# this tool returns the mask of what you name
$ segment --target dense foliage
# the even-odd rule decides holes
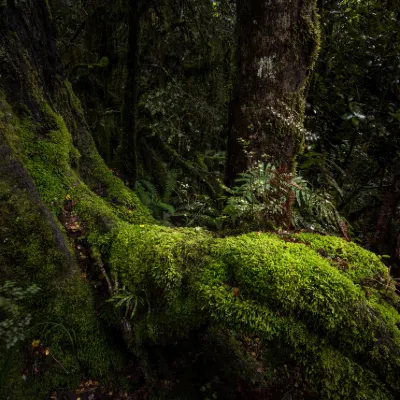
[[[400,111],[399,4],[391,0],[277,2],[269,8],[250,0],[174,0],[128,1],[12,0],[0,2],[0,346],[0,397],[9,400],[85,398],[146,399],[395,399],[400,396],[400,305],[396,279],[400,258]]]

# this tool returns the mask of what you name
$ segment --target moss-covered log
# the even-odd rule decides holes
[[[33,318],[25,340],[12,349],[0,363],[2,382],[0,396],[21,399],[40,399],[56,387],[75,387],[83,376],[124,385],[124,367],[136,353],[150,378],[156,377],[154,361],[149,355],[153,349],[165,348],[201,334],[209,336],[208,343],[227,342],[239,363],[223,369],[234,374],[249,372],[268,384],[275,367],[286,365],[297,383],[323,398],[393,399],[399,396],[400,341],[398,303],[395,287],[386,268],[375,255],[341,239],[307,234],[283,236],[254,233],[237,237],[216,238],[202,229],[173,229],[157,226],[132,192],[108,170],[96,150],[79,104],[66,80],[56,47],[45,0],[26,0],[0,9],[0,280],[12,280],[20,287],[37,284],[41,289],[34,299],[21,305]],[[53,356],[37,360],[32,352],[32,341],[40,339]],[[246,339],[258,343],[261,355],[255,359],[240,343]],[[123,333],[124,344],[115,339],[118,331]],[[82,246],[89,250],[83,258],[81,253]],[[40,362],[36,373],[33,367],[33,362]],[[26,371],[26,380],[21,379],[21,371]]]
[[[137,293],[138,287],[151,307],[151,313],[146,307],[135,320],[135,342],[157,344],[183,337],[204,324],[211,324],[223,330],[228,328],[261,338],[264,349],[275,348],[277,353],[283,349],[290,350],[290,358],[302,366],[302,372],[322,398],[351,398],[368,399],[389,398],[400,389],[396,378],[400,365],[400,342],[398,300],[386,268],[375,255],[341,239],[305,234],[281,238],[266,234],[253,234],[223,239],[214,239],[207,233],[188,229],[174,230],[154,226],[142,227],[125,225],[119,232],[111,248],[111,263],[114,274],[130,293]],[[266,362],[274,364],[274,355]]]

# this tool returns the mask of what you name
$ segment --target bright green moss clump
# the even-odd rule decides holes
[[[352,242],[348,242],[338,237],[317,235],[306,233],[303,233],[293,236],[308,245],[322,256],[326,258],[330,258],[331,262],[337,269],[345,274],[356,283],[360,283],[367,278],[374,279],[383,283],[388,277],[387,269],[382,263],[379,256],[364,249]]]
[[[203,323],[200,304],[192,297],[195,293],[193,289],[206,262],[207,250],[211,243],[212,237],[207,233],[190,229],[173,229],[151,225],[131,226],[124,223],[112,244],[110,261],[112,266],[112,280],[119,282],[119,286],[124,286],[129,293],[134,294],[145,299],[143,310],[137,315],[144,317],[135,326],[136,341],[148,341],[157,343],[169,341],[186,334]]]
[[[273,343],[290,349],[290,358],[301,365],[306,378],[312,381],[315,389],[328,398],[389,398],[391,391],[400,391],[396,376],[400,370],[400,338],[398,313],[391,304],[380,301],[379,297],[367,295],[363,288],[335,267],[334,262],[305,244],[288,242],[276,236],[251,234],[217,240],[202,231],[170,229],[157,227],[139,227],[125,226],[119,233],[111,249],[111,262],[115,279],[133,293],[143,291],[152,313],[144,311],[135,316],[138,326],[143,326],[141,340],[155,341],[164,340],[167,331],[170,338],[187,334],[201,324],[211,323],[223,329],[230,328],[261,337],[266,348]],[[342,249],[355,264],[368,261],[367,252],[354,245],[341,241]],[[370,277],[379,274],[383,278],[389,278],[385,267],[372,255],[366,271]],[[338,243],[337,238],[322,238],[334,248]],[[319,236],[309,235],[309,240],[319,241]],[[162,336],[153,335],[160,329]],[[393,296],[393,287],[388,287]]]

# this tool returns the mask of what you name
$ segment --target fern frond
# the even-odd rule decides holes
[[[164,187],[164,192],[162,198],[163,202],[166,203],[168,202],[172,194],[176,189],[177,183],[178,173],[176,170],[172,170],[167,172],[167,174]]]
[[[153,199],[159,199],[160,197],[159,193],[155,186],[150,182],[146,180],[142,180],[141,182],[149,194]]]
[[[157,202],[154,204],[160,209],[167,212],[172,215],[173,214],[175,213],[175,209],[172,205],[165,203],[161,201]]]

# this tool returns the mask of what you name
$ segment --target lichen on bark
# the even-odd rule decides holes
[[[296,156],[301,152],[304,132],[303,123],[305,104],[305,90],[319,50],[320,38],[318,17],[315,0],[301,1],[296,0],[277,2],[260,2],[249,0],[239,0],[237,10],[237,69],[234,98],[231,105],[228,150],[227,181],[231,185],[237,173],[244,172],[254,163],[264,158],[277,166],[282,166],[288,171],[294,170]]]

